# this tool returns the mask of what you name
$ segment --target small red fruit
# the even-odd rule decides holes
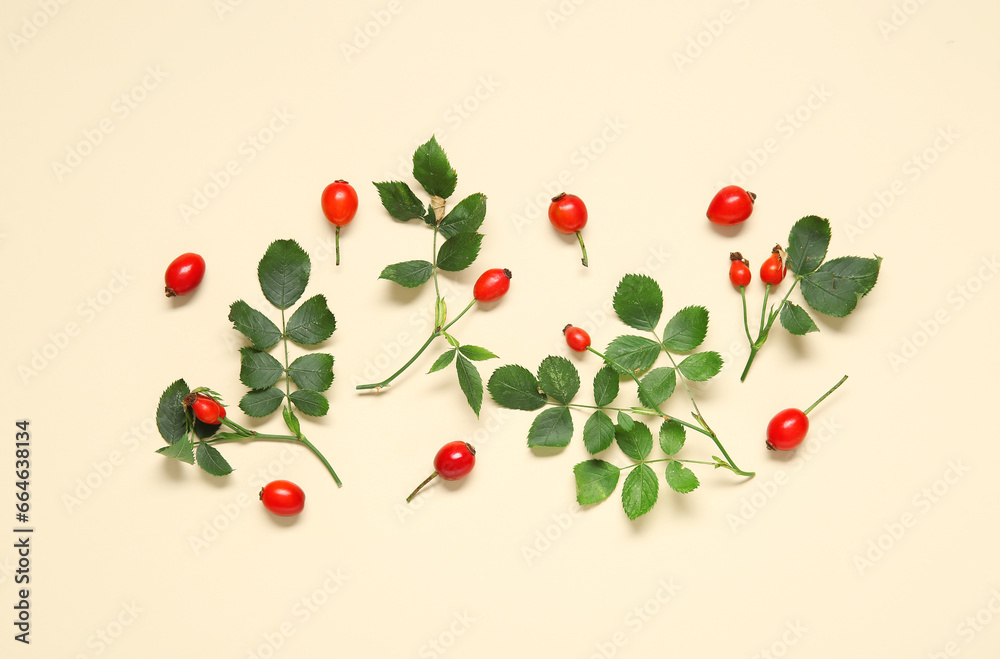
[[[356,191],[347,181],[337,180],[326,187],[321,196],[321,206],[325,216],[336,228],[335,233],[336,265],[340,265],[339,240],[340,228],[350,223],[354,217],[358,208],[358,199]]]
[[[706,215],[710,221],[716,224],[728,226],[741,223],[748,219],[752,213],[756,196],[755,194],[735,185],[730,185],[724,187],[716,193],[709,205]]]
[[[445,480],[460,480],[469,474],[475,465],[475,449],[471,444],[461,441],[454,441],[446,444],[437,452],[434,461],[435,472],[426,479],[407,497],[406,501],[410,502],[422,488],[434,478],[439,476]]]
[[[583,201],[576,195],[562,193],[552,198],[548,213],[550,221],[557,231],[564,234],[576,234],[582,250],[582,262],[584,266],[588,266],[588,258],[581,231],[585,227],[588,217],[587,209]]]
[[[474,286],[473,293],[476,300],[483,303],[496,301],[508,291],[512,275],[511,271],[505,268],[495,268],[486,271],[479,277]]]
[[[205,423],[215,425],[219,424],[226,416],[225,408],[210,396],[199,393],[190,405],[193,412],[196,418]]]
[[[579,352],[584,352],[591,344],[591,339],[588,333],[581,328],[570,325],[567,325],[563,330],[568,346],[573,350]]]
[[[206,267],[204,259],[200,255],[193,253],[185,253],[173,260],[169,265],[165,274],[165,291],[166,297],[183,296],[191,293],[198,287],[204,276]]]
[[[744,258],[740,252],[733,252],[730,254],[731,264],[729,275],[730,280],[733,286],[737,288],[742,288],[747,286],[751,280],[751,274],[748,260]]]
[[[291,481],[283,480],[276,480],[268,483],[261,489],[259,497],[266,509],[273,514],[278,516],[287,517],[298,515],[304,509],[305,493],[300,487]]]
[[[790,408],[781,411],[772,418],[767,427],[767,439],[766,444],[769,450],[790,450],[800,445],[809,430],[809,420],[804,412],[795,408]]]
[[[770,256],[765,260],[760,269],[760,275],[761,279],[765,284],[774,285],[779,285],[786,275],[787,270],[783,259],[784,251],[780,245],[775,245]]]

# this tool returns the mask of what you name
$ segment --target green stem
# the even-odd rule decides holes
[[[417,487],[406,499],[407,504],[416,496],[419,491],[433,479],[438,476],[438,472],[435,471],[419,485]]]
[[[740,286],[740,290],[742,302],[744,326],[746,335],[749,343],[752,344],[753,342],[748,324],[748,316],[746,294],[746,290],[744,286]]]
[[[228,419],[223,419],[222,424],[238,432],[241,436],[237,437],[211,438],[202,441],[207,444],[211,444],[223,442],[249,440],[254,441],[258,440],[283,441],[303,444],[319,458],[332,476],[338,487],[342,487],[342,482],[330,463],[320,451],[304,436],[268,434],[247,429]]]
[[[340,248],[339,243],[340,231],[340,227],[336,225],[335,230],[335,243],[336,261],[335,265],[340,266]]]
[[[816,401],[805,410],[803,412],[806,416],[820,403],[825,399],[838,388],[848,379],[848,375],[844,375],[839,382],[835,385]]]
[[[357,385],[356,390],[379,389],[387,386],[397,377],[409,367],[427,348],[433,341],[436,338],[440,335],[437,331],[433,331],[426,341],[404,365],[394,373],[387,378],[380,382]]]
[[[588,257],[587,252],[582,235],[581,231],[577,231],[576,236],[578,239],[582,252],[582,263],[584,267],[588,267]]]
[[[306,446],[319,458],[333,478],[338,487],[342,487],[342,483],[332,466],[325,457],[304,435],[301,435],[297,438]]]
[[[758,342],[766,324],[766,312],[769,295],[772,285],[770,284],[766,284],[761,312],[761,316],[758,334]]]
[[[625,467],[618,468],[622,471],[633,468],[641,464],[649,464],[663,462],[673,462],[708,465],[710,466],[717,467],[719,463],[698,460],[686,459],[679,459],[671,457],[666,458],[649,460],[644,460]]]
[[[802,278],[797,276],[777,307],[769,316],[765,316],[766,303],[769,290],[771,285],[767,285],[765,296],[764,307],[762,307],[761,325],[758,332],[758,337],[756,341],[750,340],[750,354],[740,379],[742,383],[745,380],[756,355],[766,341],[773,323],[779,316],[782,309],[787,302],[790,295]],[[747,326],[747,330],[748,340],[750,337],[749,330]],[[744,315],[746,315],[746,307],[744,301]]]
[[[442,334],[449,328],[453,325],[467,312],[475,305],[476,300],[474,298],[458,315],[443,327],[441,328],[440,333]]]
[[[692,404],[694,411],[694,416],[709,434],[714,437],[715,433],[708,425],[702,415],[688,383],[687,378],[683,376],[673,356],[668,350],[664,350],[683,386]],[[653,334],[659,344],[663,344],[654,331]]]

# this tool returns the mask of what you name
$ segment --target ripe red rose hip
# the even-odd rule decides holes
[[[804,412],[795,408],[790,408],[781,411],[772,418],[767,427],[767,439],[766,444],[769,450],[790,450],[800,445],[809,430],[809,420]]]
[[[191,404],[191,408],[196,418],[205,423],[215,425],[219,424],[226,416],[225,408],[211,397],[199,393]]]
[[[206,266],[204,259],[200,255],[193,253],[186,253],[179,256],[170,263],[165,273],[165,291],[166,297],[182,296],[192,293],[200,284],[205,274]]]
[[[511,271],[505,268],[495,268],[486,271],[479,277],[474,286],[473,293],[474,297],[477,301],[486,303],[496,301],[505,294],[509,290],[510,282],[512,275]]]
[[[588,258],[581,231],[585,227],[588,217],[587,209],[583,201],[576,195],[562,193],[552,198],[548,213],[550,221],[557,231],[564,234],[576,234],[582,250],[582,262],[584,266],[588,266]]]
[[[358,208],[358,199],[356,191],[347,181],[337,180],[326,187],[321,196],[321,207],[328,221],[336,227],[335,234],[336,265],[340,265],[339,235],[341,227],[345,226],[352,221]]]
[[[563,329],[567,344],[572,350],[579,352],[584,352],[591,344],[591,339],[588,333],[581,328],[570,325],[568,325]]]
[[[770,285],[779,285],[785,276],[787,269],[784,263],[784,251],[779,244],[773,248],[771,255],[761,264],[760,275],[761,281]]]
[[[712,223],[729,226],[741,223],[748,219],[752,213],[756,196],[755,194],[735,185],[730,185],[724,187],[716,193],[709,205],[706,215]]]
[[[287,480],[276,480],[268,483],[261,489],[259,497],[266,509],[273,514],[278,516],[287,517],[298,515],[304,509],[305,493],[297,484]]]
[[[751,273],[749,267],[749,262],[744,258],[740,252],[733,252],[730,254],[731,264],[729,275],[730,280],[733,286],[737,288],[746,287],[751,282]]]
[[[407,497],[406,502],[411,501],[421,489],[435,477],[440,477],[445,480],[460,480],[469,474],[475,465],[475,449],[471,444],[461,441],[454,441],[446,444],[439,449],[434,460],[435,471],[426,479]]]

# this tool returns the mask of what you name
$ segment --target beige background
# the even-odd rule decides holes
[[[1000,651],[995,405],[997,280],[996,159],[1000,11],[993,2],[755,2],[456,2],[275,3],[207,1],[166,9],[133,3],[17,2],[3,5],[4,150],[0,220],[4,323],[2,490],[12,499],[14,421],[29,418],[33,435],[32,645],[17,644],[6,621],[3,655],[43,657],[593,656],[988,657]],[[455,200],[480,190],[490,196],[485,243],[477,266],[448,280],[452,308],[461,308],[479,271],[502,265],[516,274],[508,297],[456,325],[456,335],[533,369],[546,354],[569,355],[559,331],[568,321],[586,325],[601,348],[625,327],[604,315],[620,275],[646,271],[663,284],[667,315],[689,303],[709,306],[713,321],[706,346],[727,355],[728,366],[714,383],[700,388],[701,406],[739,463],[759,473],[751,482],[700,470],[703,488],[686,497],[664,492],[650,515],[629,523],[617,497],[583,512],[574,503],[572,465],[586,457],[579,435],[562,453],[541,457],[524,448],[532,414],[500,410],[488,399],[477,422],[450,374],[424,375],[437,349],[380,396],[359,396],[352,387],[371,365],[381,376],[395,369],[429,332],[430,288],[409,295],[376,278],[384,264],[429,255],[429,233],[390,220],[369,181],[406,177],[413,147],[436,133],[460,176]],[[217,480],[152,453],[162,442],[151,425],[159,393],[174,379],[215,387],[234,405],[245,390],[238,380],[238,337],[225,316],[232,300],[262,303],[254,268],[270,240],[296,238],[314,257],[309,293],[326,293],[340,327],[323,348],[337,356],[329,417],[303,424],[345,479],[340,491],[308,452],[271,443],[229,447],[233,476]],[[809,213],[831,218],[832,254],[883,255],[882,281],[847,321],[820,320],[822,332],[800,340],[776,330],[744,385],[737,378],[746,354],[738,298],[726,280],[728,251],[742,249],[756,266],[796,219]],[[813,414],[813,433],[794,457],[764,451],[763,427],[779,408],[807,405],[845,372],[850,381]],[[410,508],[402,499],[429,472],[435,449],[453,438],[474,441],[481,451],[474,474],[458,486],[434,485]],[[575,241],[555,234],[542,215],[554,187],[586,199],[591,268],[582,270]],[[343,266],[332,263],[332,230],[319,212],[319,192],[336,177],[356,184],[362,209],[343,235]],[[735,179],[760,195],[754,216],[739,231],[715,231],[703,214],[718,185]],[[306,512],[292,524],[276,523],[254,499],[266,473],[299,482],[309,493]],[[178,304],[162,298],[166,263],[185,250],[204,254],[209,271],[199,292]],[[13,501],[0,516],[3,608],[13,619]],[[236,173],[202,211],[185,220],[183,206],[233,161]],[[598,363],[574,355],[584,379],[583,403]],[[691,437],[687,457],[710,456],[707,442]],[[28,377],[23,369],[49,345],[43,369]],[[61,174],[72,150],[85,156]],[[667,407],[688,414],[679,395]],[[274,416],[260,427],[281,431]]]

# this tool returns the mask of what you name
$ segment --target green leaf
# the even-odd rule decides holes
[[[430,140],[416,150],[413,156],[413,173],[414,177],[430,195],[447,199],[454,192],[457,182],[457,174],[451,166],[445,153],[433,136]]]
[[[329,407],[329,401],[319,392],[307,389],[299,389],[290,394],[289,399],[295,406],[300,411],[304,414],[311,416],[322,416],[328,413]]]
[[[258,265],[258,277],[263,294],[272,304],[280,309],[287,309],[298,301],[305,289],[309,279],[311,265],[308,254],[293,240],[279,240],[271,243]]]
[[[596,410],[588,419],[584,426],[583,437],[584,444],[590,454],[595,454],[604,450],[611,446],[615,433],[615,428],[614,424],[608,415],[604,412],[600,410]]]
[[[663,345],[669,350],[676,352],[685,352],[696,349],[704,340],[707,334],[709,314],[706,308],[699,306],[689,306],[678,311],[666,325],[663,337]]]
[[[699,482],[695,474],[689,469],[679,462],[675,461],[670,461],[666,468],[666,480],[668,484],[674,491],[684,494],[691,492],[699,486]]]
[[[603,460],[591,459],[577,464],[574,468],[578,503],[582,505],[595,504],[607,499],[617,486],[620,474],[620,468]]]
[[[723,364],[723,360],[719,353],[712,351],[707,351],[690,355],[680,362],[678,369],[684,378],[694,381],[707,381],[716,375],[721,371]]]
[[[612,366],[605,364],[595,375],[593,383],[595,404],[600,407],[608,405],[615,400],[619,393],[620,383],[620,375]]]
[[[639,391],[640,402],[644,405],[654,409],[666,401],[673,394],[676,384],[676,376],[675,369],[671,367],[659,367],[648,372],[641,380],[642,387]]]
[[[428,372],[428,374],[441,370],[449,366],[454,359],[457,353],[457,349],[453,348],[444,352],[437,358]]]
[[[616,338],[608,346],[605,353],[606,357],[627,371],[638,373],[648,370],[656,360],[660,351],[660,345],[648,338],[632,335],[624,335]]]
[[[813,320],[803,308],[791,302],[786,301],[780,312],[780,321],[782,326],[793,335],[803,335],[812,332],[820,331]]]
[[[620,319],[626,324],[636,329],[644,331],[654,331],[659,321],[663,306],[663,293],[656,281],[646,275],[628,274],[619,283],[613,298],[613,306]]]
[[[667,419],[661,425],[659,431],[659,442],[662,450],[668,455],[674,455],[682,449],[685,442],[685,427],[674,419]]]
[[[800,276],[815,271],[825,258],[831,237],[831,228],[828,220],[815,216],[808,216],[802,218],[795,223],[790,231],[787,252],[787,267]]]
[[[802,294],[808,304],[816,311],[834,317],[845,317],[854,310],[859,300],[871,290],[877,282],[882,257],[868,258],[849,256],[839,258],[823,263],[816,271],[805,276],[801,281]]]
[[[461,233],[472,233],[477,231],[483,223],[486,213],[486,195],[479,193],[468,196],[457,204],[451,211],[447,213],[438,226],[441,233],[446,239],[451,238]]]
[[[528,447],[564,447],[568,445],[572,437],[573,431],[572,417],[569,409],[565,407],[556,407],[541,412],[534,420],[529,430]]]
[[[405,222],[417,218],[423,217],[424,212],[423,203],[414,193],[406,183],[398,181],[390,181],[386,182],[374,182],[383,206],[394,219]]]
[[[460,353],[457,358],[456,365],[460,387],[464,393],[470,406],[473,410],[478,418],[480,413],[483,396],[483,386],[481,377],[474,363],[465,357]]]
[[[245,347],[240,349],[241,357],[240,381],[251,389],[266,389],[275,384],[284,373],[284,368],[278,360],[268,353],[249,347]]]
[[[484,361],[490,359],[497,358],[497,355],[486,349],[481,347],[470,345],[462,345],[459,349],[462,355],[471,360],[476,361]]]
[[[183,437],[176,440],[169,445],[158,449],[156,452],[171,458],[179,460],[188,464],[194,464],[195,458],[193,450],[193,446],[189,437],[185,434]]]
[[[281,331],[273,322],[262,313],[252,308],[245,301],[239,300],[231,305],[228,318],[233,324],[235,329],[239,331],[249,339],[253,347],[260,350],[265,350],[275,345],[281,339]]]
[[[462,233],[446,240],[441,246],[438,253],[437,264],[439,269],[450,272],[460,271],[470,266],[478,256],[483,238],[483,234],[475,233]]]
[[[224,476],[229,474],[234,470],[215,447],[209,444],[199,441],[196,452],[196,457],[198,465],[205,471],[211,475],[216,476]]]
[[[297,436],[301,435],[301,429],[299,420],[295,415],[290,406],[282,406],[282,415],[288,428],[293,434]]]
[[[288,320],[286,326],[286,334],[289,339],[300,345],[316,345],[329,338],[336,329],[336,320],[334,315],[329,309],[325,298],[321,293],[304,302],[292,315]]]
[[[222,424],[210,424],[203,422],[196,418],[194,420],[194,431],[196,436],[200,439],[205,439],[217,434]]]
[[[280,406],[285,395],[281,390],[274,387],[260,390],[253,390],[244,395],[239,404],[240,409],[249,416],[254,417],[264,417],[274,412]]]
[[[412,260],[393,264],[385,267],[379,275],[379,279],[386,279],[408,288],[415,288],[427,282],[433,274],[433,264],[424,260]]]
[[[426,213],[422,219],[428,226],[433,228],[438,226],[435,212],[432,203],[427,205]]]
[[[620,411],[617,418],[619,422],[615,429],[615,438],[621,450],[630,458],[637,461],[644,460],[649,454],[652,449],[653,441],[651,432],[646,424],[636,422]]]
[[[580,378],[574,365],[566,357],[556,356],[548,356],[541,363],[538,370],[538,382],[542,391],[555,400],[563,404],[569,404],[580,388]]]
[[[633,520],[647,513],[657,501],[659,485],[658,479],[652,469],[646,464],[640,464],[628,474],[623,486],[622,497],[623,507],[629,518]]]
[[[533,373],[523,366],[517,365],[505,365],[495,370],[488,382],[487,387],[494,402],[505,408],[529,411],[537,410],[547,403],[547,396],[539,391],[539,384]]]
[[[161,435],[168,444],[173,444],[185,437],[188,431],[186,410],[183,404],[183,399],[191,392],[184,379],[178,379],[167,387],[161,395],[156,412],[156,421],[158,429]]]
[[[330,387],[334,379],[332,370],[334,363],[334,356],[323,353],[313,353],[298,357],[289,365],[288,374],[297,387],[304,389],[311,389],[317,391],[325,391]]]

